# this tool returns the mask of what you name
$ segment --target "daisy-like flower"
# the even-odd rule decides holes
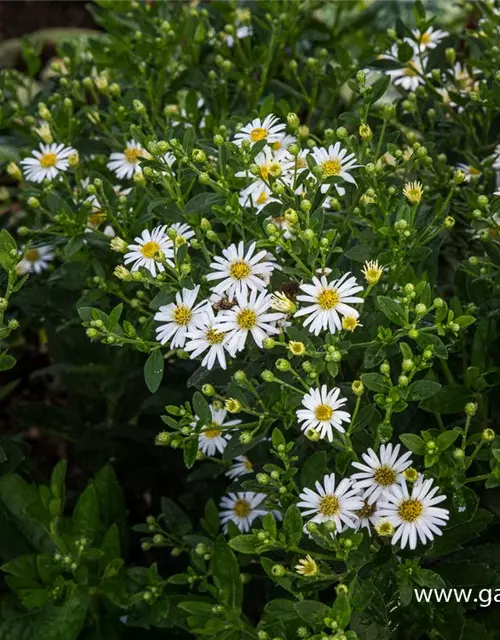
[[[265,290],[266,284],[263,276],[271,275],[276,265],[270,261],[263,260],[267,255],[267,250],[260,251],[254,255],[257,243],[253,242],[245,253],[243,240],[237,245],[233,244],[223,251],[223,256],[216,256],[210,266],[214,271],[207,275],[208,281],[223,280],[212,288],[213,292],[217,294],[226,294],[227,297],[232,298],[239,293],[247,295],[249,291]]]
[[[261,180],[260,179],[253,182],[239,193],[239,201],[240,205],[246,208],[255,208],[255,213],[259,214],[262,209],[272,202],[279,202],[279,200],[273,196],[270,187]]]
[[[131,271],[135,271],[142,267],[146,268],[155,278],[158,272],[164,272],[164,265],[156,259],[159,252],[163,253],[167,263],[174,268],[174,264],[170,258],[174,257],[173,243],[166,234],[167,227],[164,225],[157,227],[151,231],[145,229],[140,236],[135,238],[136,244],[131,244],[127,247],[130,251],[124,255],[124,260],[125,264],[132,263]]]
[[[230,437],[226,427],[235,426],[241,423],[241,420],[233,420],[225,421],[227,414],[226,408],[217,409],[210,405],[212,418],[211,422],[203,427],[199,434],[198,441],[198,448],[205,456],[214,456],[216,452],[223,453],[224,450]],[[195,420],[190,424],[194,429],[199,418],[195,415]]]
[[[350,414],[342,409],[348,399],[340,397],[340,388],[335,388],[329,391],[326,385],[322,385],[321,389],[310,389],[308,393],[302,398],[302,405],[306,409],[297,409],[296,414],[298,421],[304,423],[301,427],[302,431],[306,432],[311,429],[319,434],[321,439],[327,438],[329,442],[333,442],[333,431],[334,429],[342,433],[346,431],[341,422],[350,422]]]
[[[383,267],[380,267],[377,260],[373,261],[365,261],[362,272],[368,285],[376,285],[379,281],[383,273]]]
[[[244,348],[249,333],[259,348],[262,348],[264,339],[272,335],[278,334],[279,330],[274,324],[285,316],[281,313],[268,313],[272,303],[271,296],[264,291],[258,294],[256,290],[252,290],[248,298],[240,292],[235,295],[237,303],[232,309],[220,312],[216,320],[214,327],[217,331],[228,332],[227,350],[233,356]]]
[[[393,524],[389,518],[382,518],[377,521],[375,525],[375,529],[378,535],[382,537],[390,537],[394,535],[395,530]]]
[[[284,159],[290,155],[287,149],[289,145],[298,143],[296,137],[288,134],[284,134],[281,138],[271,145],[271,147],[274,152],[279,159]]]
[[[392,493],[385,494],[379,505],[379,515],[384,518],[388,518],[396,530],[392,540],[392,545],[400,541],[401,550],[408,546],[413,550],[417,545],[417,537],[424,544],[433,540],[435,535],[442,535],[441,529],[446,525],[449,518],[449,510],[435,506],[447,499],[445,495],[436,495],[440,489],[433,486],[433,479],[423,480],[419,479],[413,486],[410,494],[405,481],[401,486],[394,487]]]
[[[355,316],[344,316],[342,319],[342,327],[345,331],[354,332],[357,327],[359,326],[363,326],[358,320]]]
[[[196,235],[193,230],[188,224],[184,223],[174,223],[168,228],[169,233],[171,230],[175,231],[175,235],[174,242],[177,247],[187,242]]]
[[[473,180],[478,178],[483,174],[480,170],[473,166],[462,163],[457,163],[457,169],[463,171],[465,175],[465,182],[469,183]]]
[[[340,316],[348,316],[359,317],[359,312],[348,304],[363,303],[363,298],[354,295],[362,290],[362,286],[358,285],[355,277],[350,277],[349,271],[339,279],[329,283],[326,276],[317,277],[313,276],[313,284],[301,284],[300,288],[306,295],[298,295],[296,300],[309,303],[306,307],[301,308],[295,313],[295,317],[308,316],[304,322],[304,327],[309,327],[309,331],[315,335],[319,335],[322,330],[329,330],[332,334],[342,328]]]
[[[358,163],[354,153],[350,153],[337,142],[335,145],[331,145],[327,148],[323,148],[313,147],[312,154],[318,166],[322,169],[324,178],[339,177],[352,184],[356,184],[356,182],[350,173],[352,169],[360,166]],[[344,195],[345,189],[336,183],[335,186],[339,195]],[[321,189],[321,193],[326,193],[330,188],[330,184],[322,184]]]
[[[258,117],[243,127],[234,137],[233,141],[237,146],[241,146],[243,140],[247,140],[252,144],[262,140],[266,140],[268,144],[273,144],[278,141],[283,137],[283,132],[286,127],[276,116],[269,114],[263,121]]]
[[[235,457],[235,463],[231,467],[226,473],[225,475],[231,479],[252,473],[253,471],[253,465],[249,459],[245,455]]]
[[[355,529],[358,530],[366,528],[371,536],[371,525],[375,526],[379,520],[376,504],[369,504],[365,499],[363,506],[360,510],[356,511]]]
[[[407,38],[404,40],[415,50],[415,55],[405,63],[405,68],[389,69],[385,71],[393,80],[394,86],[400,86],[407,91],[415,91],[419,85],[424,84],[423,71],[420,61],[417,54],[415,43]],[[398,61],[398,46],[394,44],[391,49],[389,55],[382,56]]]
[[[38,274],[47,269],[54,257],[53,248],[47,245],[44,245],[30,248],[24,253],[23,259],[18,264],[16,268],[17,273],[20,275],[28,273],[34,273]]]
[[[412,452],[407,452],[399,457],[400,447],[399,443],[395,447],[390,443],[386,445],[382,444],[378,456],[371,448],[361,456],[365,464],[353,461],[352,466],[361,471],[352,475],[353,486],[360,492],[370,505],[377,502],[379,498],[405,482],[403,473],[412,463],[410,457]]]
[[[419,29],[413,29],[413,34],[418,44],[419,49],[423,52],[428,49],[433,49],[437,47],[443,39],[447,37],[449,33],[443,30],[439,29],[435,29],[431,25],[424,33],[420,33]]]
[[[236,28],[235,36],[228,34],[224,34],[223,38],[226,44],[230,48],[234,47],[235,42],[235,38],[239,40],[249,37],[253,35],[253,30],[251,26],[247,25],[241,25]]]
[[[259,174],[258,178],[265,182],[269,181],[269,177],[282,172],[282,165],[280,161],[280,157],[276,154],[274,152],[271,147],[267,146],[254,158],[253,162],[259,169]],[[249,178],[253,175],[247,170],[236,172],[235,177],[242,177]]]
[[[314,576],[318,573],[319,569],[317,564],[313,558],[308,554],[303,558],[299,559],[298,563],[295,567],[297,573],[305,577],[310,577]]]
[[[296,305],[285,293],[281,292],[271,293],[271,308],[278,311],[288,314],[293,314],[296,310]]]
[[[221,509],[220,514],[221,523],[225,533],[227,533],[229,520],[234,522],[241,532],[245,533],[249,532],[253,523],[256,518],[264,516],[269,511],[263,507],[263,502],[266,498],[265,494],[250,492],[240,492],[238,493],[230,493],[222,498],[220,505]]]
[[[140,144],[134,140],[130,140],[123,151],[111,153],[110,160],[106,166],[109,170],[114,172],[119,179],[129,179],[133,177],[135,173],[142,172],[140,165],[141,158],[150,157]]]
[[[52,143],[54,144],[40,144],[39,151],[35,149],[32,153],[33,157],[24,158],[20,163],[24,169],[24,176],[26,180],[40,183],[46,180],[52,181],[61,172],[65,172],[69,167],[69,157],[77,152],[72,147],[68,147],[63,144]]]
[[[201,364],[209,370],[211,370],[217,360],[222,370],[227,368],[225,350],[228,338],[228,334],[217,330],[213,327],[216,321],[212,307],[207,304],[201,309],[199,321],[196,326],[186,334],[187,339],[184,350],[190,353],[191,360],[196,358],[203,353],[206,352]]]
[[[194,289],[182,289],[182,291],[176,293],[175,302],[160,307],[158,312],[155,314],[154,319],[162,323],[156,330],[157,340],[162,344],[170,342],[170,348],[184,348],[188,333],[192,333],[202,319],[201,309],[207,304],[203,301],[195,305],[196,300],[200,287],[198,284]]]
[[[416,181],[412,182],[406,183],[403,189],[403,194],[412,204],[416,204],[420,203],[423,195],[423,185],[419,182]]]
[[[335,488],[335,474],[324,475],[323,484],[317,481],[315,485],[316,492],[306,487],[300,495],[297,505],[301,509],[304,516],[314,515],[309,521],[319,524],[332,521],[336,524],[336,532],[341,533],[344,527],[355,528],[356,512],[363,507],[363,502],[352,486],[350,479],[343,479]]]
[[[479,81],[476,75],[481,72],[477,69],[472,69],[472,76],[467,67],[458,62],[454,65],[454,77],[456,88],[461,95],[466,95],[478,89]],[[451,102],[451,106],[455,106],[455,104]]]

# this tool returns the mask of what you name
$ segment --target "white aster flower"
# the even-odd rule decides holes
[[[265,494],[250,492],[241,492],[237,493],[230,493],[222,498],[220,505],[221,509],[220,514],[221,522],[225,533],[227,533],[229,520],[234,522],[241,532],[245,533],[249,532],[253,523],[256,518],[264,516],[269,511],[262,506],[266,497]]]
[[[212,418],[211,422],[203,427],[199,434],[198,441],[198,449],[206,456],[214,456],[217,451],[222,454],[230,438],[227,427],[236,426],[242,422],[238,419],[226,421],[227,412],[224,408],[220,409],[215,409],[212,404],[210,407]],[[195,428],[199,417],[194,416],[195,420],[190,425]]]
[[[313,284],[303,284],[299,287],[307,295],[298,295],[296,300],[309,303],[309,305],[300,309],[295,313],[295,317],[309,316],[304,322],[304,327],[309,327],[309,331],[315,335],[319,335],[322,330],[329,330],[332,334],[342,329],[341,316],[359,317],[359,312],[348,304],[363,303],[364,299],[354,295],[363,289],[358,285],[355,277],[349,277],[349,271],[339,279],[329,283],[326,276],[319,277],[313,277]]]
[[[40,144],[39,149],[32,152],[33,157],[29,157],[21,160],[20,164],[24,167],[24,176],[26,180],[40,183],[46,180],[52,181],[61,172],[65,172],[69,167],[69,157],[77,152],[72,147],[68,147],[63,144],[52,143],[54,144]]]
[[[415,43],[405,37],[405,41],[413,48],[415,55],[409,60],[405,64],[403,68],[385,70],[386,74],[390,75],[395,86],[400,86],[407,91],[415,91],[419,85],[426,83],[422,77],[423,73],[422,66],[417,54],[418,54]],[[388,57],[394,60],[398,61],[398,46],[395,44],[391,47],[390,54],[381,57]]]
[[[135,271],[142,267],[146,268],[156,278],[157,272],[164,272],[164,265],[155,258],[159,252],[163,253],[167,263],[174,268],[174,264],[170,258],[174,257],[173,243],[168,237],[166,233],[167,226],[163,225],[157,227],[151,231],[145,229],[140,236],[135,238],[136,244],[132,244],[128,245],[129,252],[124,255],[124,264],[134,262],[131,271]]]
[[[166,152],[163,157],[163,160],[166,165],[171,169],[173,165],[176,161],[176,159],[175,155],[171,152]]]
[[[24,254],[23,259],[18,264],[15,271],[20,275],[28,273],[34,273],[38,274],[47,269],[54,257],[53,248],[47,245],[41,245],[41,246],[29,248]]]
[[[258,294],[256,290],[252,290],[249,297],[241,293],[236,294],[237,304],[229,310],[222,310],[217,317],[214,328],[219,331],[228,332],[227,350],[233,356],[244,348],[248,336],[250,333],[258,347],[262,348],[264,339],[272,335],[278,334],[279,330],[274,324],[283,318],[285,314],[276,312],[269,313],[272,303],[272,296],[263,291]]]
[[[184,223],[174,223],[169,227],[168,231],[173,230],[177,233],[174,240],[175,245],[178,246],[187,242],[195,236],[195,232],[188,224]]]
[[[133,177],[135,173],[141,173],[140,160],[141,158],[150,157],[140,144],[134,140],[130,140],[127,144],[123,152],[115,152],[110,154],[110,160],[107,165],[108,169],[114,172],[119,179],[129,179]]]
[[[284,123],[280,122],[276,116],[269,114],[262,122],[260,118],[256,118],[240,130],[234,137],[233,141],[237,146],[241,146],[243,140],[247,140],[252,144],[265,139],[268,144],[273,144],[278,141],[283,137],[283,132],[286,127]]]
[[[255,208],[256,214],[259,214],[262,209],[272,202],[279,202],[279,200],[273,196],[270,188],[266,183],[259,179],[250,184],[250,185],[241,191],[239,195],[239,201],[240,205],[246,208]]]
[[[249,459],[246,456],[242,455],[235,458],[235,463],[231,467],[226,473],[225,475],[232,479],[245,475],[249,474],[253,472],[253,465]]]
[[[351,462],[353,466],[360,471],[351,476],[354,486],[370,504],[376,503],[379,498],[405,482],[403,472],[412,465],[411,452],[407,452],[399,457],[400,449],[400,444],[394,446],[390,443],[386,445],[382,444],[378,455],[370,447],[367,452],[362,454],[362,458],[365,464],[358,462]]]
[[[246,25],[242,25],[237,27],[235,35],[238,40],[244,39],[253,35],[253,31],[252,26]],[[229,48],[233,47],[235,43],[235,38],[230,34],[224,34],[224,40],[226,44]]]
[[[392,494],[386,494],[379,504],[379,517],[388,518],[396,530],[392,540],[392,545],[400,541],[401,550],[408,546],[413,550],[417,545],[417,536],[423,544],[433,540],[435,535],[442,535],[441,528],[445,526],[449,518],[449,510],[435,506],[447,499],[445,495],[437,495],[439,488],[433,486],[433,479],[418,480],[413,486],[410,494],[405,481],[401,486],[395,486]]]
[[[474,166],[463,163],[457,163],[457,169],[463,171],[465,174],[465,182],[470,183],[474,179],[479,178],[482,174],[482,172]]]
[[[443,30],[439,29],[435,29],[431,25],[424,33],[420,33],[419,29],[413,29],[413,34],[418,44],[419,49],[422,52],[428,49],[433,49],[437,47],[443,39],[447,37],[449,33]]]
[[[340,408],[346,404],[347,399],[340,397],[340,388],[335,388],[329,391],[326,385],[322,385],[321,389],[311,389],[302,397],[302,405],[306,409],[298,409],[296,412],[298,422],[304,422],[301,426],[302,431],[307,432],[310,428],[319,433],[321,439],[327,438],[329,442],[333,442],[333,431],[334,429],[342,433],[346,432],[341,422],[350,422],[350,414]]]
[[[350,173],[350,170],[360,166],[357,162],[354,153],[348,154],[348,150],[341,146],[337,141],[335,145],[331,145],[327,148],[321,147],[314,147],[312,151],[312,155],[318,166],[322,169],[324,178],[338,177],[352,184],[356,184],[356,182]],[[335,183],[335,187],[339,195],[344,195],[346,189]],[[321,185],[321,193],[326,193],[330,188],[329,184],[325,183]]]
[[[301,149],[296,157],[287,152],[283,156],[282,167],[283,165],[283,180],[289,187],[293,188],[298,177],[305,171],[309,172],[309,167],[307,163],[307,156],[309,153],[309,149]],[[301,194],[303,190],[302,184],[296,191],[297,194]]]
[[[182,289],[182,291],[176,293],[175,302],[160,307],[158,312],[155,314],[154,319],[163,323],[156,329],[157,339],[161,344],[165,344],[170,341],[170,348],[183,348],[186,342],[187,334],[192,332],[198,325],[202,318],[201,308],[207,303],[203,301],[195,305],[196,298],[199,292],[200,286],[198,285],[193,289]]]
[[[257,243],[253,242],[245,253],[243,240],[237,245],[233,244],[223,251],[223,256],[216,256],[210,266],[214,271],[207,275],[207,281],[223,280],[211,289],[216,294],[224,294],[231,299],[238,293],[248,294],[252,290],[264,290],[266,286],[264,276],[271,275],[276,265],[264,259],[268,253],[264,250],[260,251],[254,255]]]
[[[301,509],[304,516],[314,515],[309,521],[320,524],[333,520],[336,526],[336,532],[341,533],[344,527],[355,528],[356,516],[355,512],[363,507],[363,501],[352,487],[350,479],[344,478],[335,489],[335,474],[324,475],[323,484],[318,481],[315,485],[316,493],[307,487],[300,493],[297,505]]]
[[[476,76],[482,72],[479,69],[473,68],[471,74],[465,65],[457,62],[454,67],[454,78],[457,91],[462,95],[467,95],[473,91],[477,91],[479,87],[479,80]],[[456,106],[453,102],[450,106]]]
[[[212,307],[207,304],[201,310],[199,320],[196,327],[189,331],[186,335],[187,339],[184,350],[190,353],[191,360],[196,358],[206,351],[207,352],[204,357],[201,364],[209,370],[211,370],[217,360],[222,370],[227,368],[225,352],[228,339],[228,334],[217,330],[213,327],[216,321]]]

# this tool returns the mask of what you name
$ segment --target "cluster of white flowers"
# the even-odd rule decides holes
[[[366,527],[370,533],[372,524],[380,535],[391,535],[393,544],[400,543],[401,548],[415,549],[419,538],[422,544],[433,540],[435,535],[441,535],[441,530],[449,519],[449,510],[435,506],[447,499],[445,495],[437,495],[439,488],[433,486],[433,481],[415,473],[415,481],[410,491],[404,474],[411,465],[410,452],[400,455],[400,446],[389,444],[380,446],[379,456],[371,449],[362,455],[364,463],[352,462],[358,472],[336,484],[335,474],[326,475],[322,483],[316,482],[315,491],[306,487],[299,496],[298,506],[305,516],[312,516],[310,522],[318,524],[329,522],[335,523],[335,532],[341,533],[345,528],[360,529]]]

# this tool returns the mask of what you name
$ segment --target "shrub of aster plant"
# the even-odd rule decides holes
[[[64,44],[38,88],[16,70],[2,75],[2,128],[9,132],[8,194],[22,208],[0,238],[1,267],[8,277],[4,308],[19,276],[29,274],[2,340],[17,328],[50,325],[48,352],[58,362],[57,336],[65,336],[71,350],[85,340],[78,363],[80,376],[67,401],[80,397],[86,418],[66,431],[78,455],[112,451],[79,497],[65,490],[66,461],[57,464],[47,485],[35,485],[8,466],[0,478],[0,508],[6,532],[2,568],[9,591],[1,600],[0,638],[149,637],[222,639],[226,640],[496,638],[497,618],[483,604],[499,602],[498,491],[500,484],[500,440],[497,435],[499,257],[497,178],[500,93],[500,11],[494,2],[458,3],[451,14],[430,15],[421,2],[402,8],[398,18],[386,2],[213,4],[101,2],[91,9],[104,32],[85,43]],[[127,522],[123,493],[113,470],[112,432],[145,422],[157,433],[148,440],[152,466],[162,458],[177,466],[181,496],[157,486],[167,497],[152,503],[145,522]],[[121,482],[134,475],[137,434],[119,452],[127,467]],[[436,599],[430,590],[471,588],[471,600]],[[23,47],[28,73],[38,73],[37,53],[28,41]],[[91,394],[87,374],[101,376]],[[107,417],[92,418],[92,406]]]

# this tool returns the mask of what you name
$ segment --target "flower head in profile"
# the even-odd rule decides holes
[[[440,43],[444,39],[449,36],[449,33],[445,31],[440,29],[436,29],[432,26],[425,30],[422,34],[418,29],[414,29],[412,32],[417,42],[419,48],[421,52],[432,49],[436,48]]]
[[[240,192],[239,197],[239,201],[240,205],[246,208],[254,208],[257,215],[269,204],[273,202],[279,202],[279,200],[273,196],[270,188],[266,183],[261,180],[256,180]]]
[[[23,166],[25,179],[29,181],[40,183],[46,180],[52,181],[61,172],[65,172],[69,167],[69,157],[76,153],[74,149],[63,144],[52,143],[54,144],[40,144],[39,149],[32,152],[32,156],[21,160],[20,164]]]
[[[377,260],[373,261],[365,261],[362,272],[368,285],[376,285],[379,281],[383,273],[383,267],[379,266],[378,261]]]
[[[239,425],[242,421],[237,419],[226,421],[227,411],[223,408],[218,409],[211,405],[210,407],[212,419],[209,424],[203,425],[202,429],[199,433],[198,440],[198,448],[205,456],[214,456],[217,451],[222,454],[230,438],[228,427]],[[190,424],[194,429],[198,421],[198,417],[194,416],[195,420]]]
[[[343,422],[350,423],[350,414],[341,408],[346,404],[347,399],[340,397],[340,388],[335,388],[329,391],[325,384],[319,389],[310,389],[308,393],[302,398],[302,405],[305,409],[297,409],[296,414],[298,421],[303,423],[301,426],[302,431],[306,432],[311,429],[318,432],[321,439],[327,438],[329,442],[333,441],[334,430],[343,433],[345,429],[342,424]]]
[[[214,327],[217,331],[228,332],[227,350],[233,356],[245,347],[247,338],[250,334],[258,347],[262,349],[264,339],[268,337],[279,333],[276,323],[283,318],[283,313],[269,312],[271,305],[271,296],[264,291],[258,293],[253,289],[248,297],[241,293],[236,294],[237,304],[229,310],[224,310],[219,313]]]
[[[255,253],[257,243],[253,242],[245,251],[243,240],[237,245],[233,244],[222,251],[222,256],[216,256],[209,267],[214,270],[207,275],[207,281],[222,280],[212,288],[213,292],[217,294],[224,294],[230,298],[239,293],[246,295],[250,291],[260,291],[266,288],[265,276],[271,275],[275,267],[275,263],[265,259],[268,255],[265,250]]]
[[[227,533],[229,520],[235,523],[241,532],[245,533],[249,532],[253,523],[256,518],[264,516],[269,511],[263,507],[263,503],[266,497],[265,494],[250,492],[244,492],[230,493],[222,498],[220,505],[220,518],[225,533]]]
[[[129,179],[133,177],[135,173],[142,172],[140,165],[140,159],[150,157],[146,150],[139,143],[134,140],[130,140],[122,152],[112,152],[107,167],[109,170],[114,172],[119,179]]]
[[[439,487],[433,487],[433,479],[419,479],[413,486],[410,493],[405,482],[393,488],[392,493],[385,494],[378,504],[380,517],[389,519],[396,531],[392,539],[392,545],[400,542],[401,550],[408,546],[412,549],[416,549],[418,538],[423,545],[433,540],[436,535],[442,535],[441,529],[445,526],[449,518],[449,510],[435,506],[447,499],[445,495],[438,495]]]
[[[130,271],[135,271],[142,267],[146,268],[155,278],[158,272],[164,272],[164,266],[158,257],[162,254],[167,264],[174,268],[174,264],[171,259],[174,256],[173,243],[166,233],[166,225],[155,227],[151,232],[145,229],[140,236],[135,238],[136,244],[132,244],[128,245],[129,252],[125,254],[124,259],[125,264],[134,263]]]
[[[297,295],[297,300],[309,304],[295,312],[295,317],[308,316],[304,322],[304,326],[309,328],[309,331],[315,335],[327,330],[332,334],[342,329],[341,316],[351,316],[358,318],[360,313],[349,304],[364,303],[364,299],[355,295],[362,291],[362,287],[358,285],[355,277],[349,277],[351,273],[347,273],[337,280],[328,283],[327,276],[313,277],[313,284],[300,284],[300,288],[306,295]]]
[[[465,182],[469,183],[474,180],[479,178],[482,174],[482,172],[474,166],[462,163],[457,163],[457,169],[462,171],[465,175]]]
[[[336,532],[341,533],[344,528],[356,528],[356,512],[363,507],[363,501],[352,487],[351,481],[345,477],[336,487],[335,473],[324,476],[322,484],[318,480],[315,485],[316,491],[306,488],[300,493],[297,505],[302,511],[303,516],[313,516],[309,521],[319,524],[332,521],[336,524]]]
[[[176,293],[175,302],[160,307],[158,312],[155,314],[154,319],[162,324],[156,329],[157,339],[161,344],[170,343],[170,348],[180,348],[184,347],[187,337],[198,325],[203,319],[201,309],[205,306],[206,302],[201,302],[195,305],[196,300],[200,287],[198,284],[194,289],[182,289],[182,291]]]
[[[54,258],[53,247],[46,245],[40,245],[42,246],[32,247],[25,251],[22,260],[17,264],[16,271],[19,275],[30,273],[38,274],[47,269],[50,263]]]
[[[235,135],[233,141],[237,146],[241,146],[244,139],[253,144],[262,140],[266,140],[268,144],[273,144],[281,139],[286,125],[279,120],[276,116],[270,114],[263,120],[257,118],[246,125]]]
[[[232,479],[245,475],[252,473],[254,469],[254,467],[252,463],[247,456],[241,455],[236,457],[234,463],[225,475]]]
[[[412,58],[406,62],[404,68],[393,69],[389,69],[385,72],[392,77],[394,85],[402,87],[404,90],[413,92],[417,89],[419,85],[425,84],[424,74],[415,43],[408,38],[405,38],[405,42],[414,50],[414,54]],[[381,57],[389,58],[398,61],[398,47],[395,43],[391,49],[389,54]]]
[[[222,369],[226,369],[227,365],[226,360],[226,348],[229,334],[218,330],[214,328],[216,319],[212,308],[208,303],[201,308],[199,319],[196,324],[186,335],[187,340],[184,349],[189,353],[192,359],[196,358],[205,352],[201,365],[210,370],[212,369],[216,361]]]
[[[407,198],[410,203],[415,204],[420,203],[423,195],[423,185],[417,181],[409,182],[404,185],[403,191],[403,195]]]
[[[362,454],[363,463],[353,461],[351,465],[360,471],[351,476],[355,488],[362,494],[364,499],[370,504],[376,503],[382,495],[393,490],[397,486],[404,483],[403,472],[412,465],[411,452],[407,452],[400,456],[400,444],[394,446],[390,443],[386,445],[382,443],[378,456],[371,447],[367,452]]]
[[[315,560],[308,553],[305,557],[298,560],[298,563],[295,567],[297,573],[305,577],[312,577],[318,574],[319,569],[317,564]]]
[[[174,223],[168,228],[167,233],[169,236],[173,235],[173,241],[176,246],[179,246],[187,242],[195,236],[195,232],[188,224],[184,223]]]
[[[353,169],[360,166],[358,163],[354,153],[349,153],[338,141],[335,145],[331,145],[327,148],[322,148],[314,147],[311,154],[322,171],[324,178],[338,177],[352,184],[357,184],[350,172]],[[335,183],[335,187],[339,195],[344,195],[346,189]],[[331,188],[327,182],[321,185],[321,192],[325,193]]]

